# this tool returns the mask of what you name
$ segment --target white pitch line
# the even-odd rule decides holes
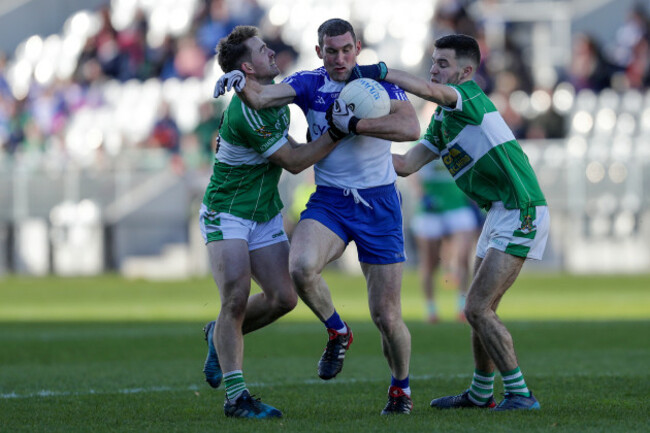
[[[170,387],[164,386],[148,387],[128,388],[116,390],[107,390],[97,391],[92,389],[80,391],[67,391],[41,390],[36,392],[21,394],[14,392],[0,394],[0,400],[56,397],[79,396],[102,395],[121,394],[125,395],[132,394],[139,394],[161,392],[170,392],[187,391],[198,392],[202,390],[211,391],[208,385],[202,386],[194,385],[190,385],[185,387]],[[378,382],[384,382],[387,378],[339,378],[333,381],[325,381],[318,379],[308,379],[300,381],[290,382],[251,382],[246,384],[252,388],[260,388],[276,386],[316,385],[323,386],[335,386],[339,384],[371,383]],[[460,379],[464,378],[471,380],[471,374],[430,374],[426,375],[410,375],[410,381],[437,379]],[[579,372],[563,374],[554,373],[552,377],[591,378],[608,378],[619,377],[613,373],[590,374]],[[527,374],[527,377],[536,377],[536,374]]]
[[[200,387],[196,385],[190,385],[186,387],[168,387],[164,386],[129,388],[117,390],[107,390],[97,391],[92,389],[80,391],[69,391],[41,390],[36,392],[21,394],[15,392],[0,394],[0,400],[57,397],[80,396],[122,394],[137,394],[161,392],[167,392],[190,391],[197,392],[203,389],[210,390],[210,387]],[[380,379],[362,378],[341,378],[334,381],[325,382],[319,379],[310,379],[294,382],[251,382],[246,385],[252,388],[261,388],[275,386],[314,385],[327,385],[363,383],[368,383],[385,381],[385,378]],[[411,376],[411,380],[425,380],[437,378],[454,378],[471,377],[468,375],[442,375],[433,375]]]

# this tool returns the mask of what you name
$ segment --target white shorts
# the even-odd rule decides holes
[[[494,248],[512,255],[528,259],[541,260],[544,252],[549,232],[550,222],[550,217],[547,206],[538,206],[530,208],[530,212],[518,209],[505,209],[501,202],[495,202],[489,211],[478,242],[476,254],[479,258],[484,258],[489,248]]]
[[[414,234],[418,237],[436,239],[453,234],[458,232],[474,230],[478,228],[478,222],[474,211],[468,207],[464,207],[439,213],[422,213],[415,216],[412,221],[411,227]]]
[[[206,244],[213,241],[228,239],[242,239],[248,242],[250,251],[265,247],[279,242],[288,241],[286,234],[283,227],[283,220],[280,212],[268,222],[257,222],[245,219],[226,213],[212,211],[202,204],[200,210],[200,227],[202,235]]]

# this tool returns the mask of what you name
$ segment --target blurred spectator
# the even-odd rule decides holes
[[[5,52],[0,51],[0,97],[11,97],[11,91],[8,83],[6,77],[7,60],[7,56]]]
[[[198,44],[203,50],[206,56],[210,57],[214,55],[216,46],[221,38],[225,37],[235,26],[230,17],[230,13],[228,4],[226,0],[206,0],[206,13],[198,27],[196,36]]]
[[[257,0],[238,0],[232,1],[232,0],[228,2],[230,14],[233,25],[233,27],[237,25],[256,25],[261,22],[265,14],[264,9],[259,4]]]
[[[184,79],[191,77],[203,78],[206,60],[206,56],[197,43],[193,36],[189,35],[183,37],[178,40],[176,56],[175,55],[174,64],[175,70],[179,78]]]
[[[202,160],[211,163],[216,150],[215,145],[215,141],[220,125],[221,112],[222,110],[221,104],[211,101],[206,101],[199,106],[200,120],[193,133],[196,137]]]
[[[181,134],[176,122],[171,115],[169,105],[163,102],[160,106],[157,120],[154,125],[153,130],[147,144],[150,147],[167,149],[172,154],[178,154],[180,150],[180,140]]]
[[[609,61],[605,57],[601,48],[597,42],[592,36],[585,34],[577,34],[573,40],[571,61],[568,72],[569,76],[569,80],[577,91],[584,89],[590,89],[598,92],[606,88],[611,86],[611,80],[613,75],[616,71],[616,67]]]
[[[86,58],[96,58],[101,66],[103,73],[110,77],[118,77],[120,66],[120,53],[117,38],[117,32],[113,26],[110,19],[110,9],[108,5],[100,9],[101,27],[99,31],[95,36],[88,39],[85,46],[80,59],[80,63],[83,63]]]
[[[123,81],[136,78],[142,80],[148,78],[147,49],[147,39],[146,39],[148,24],[143,12],[139,10],[136,17],[130,26],[118,32],[117,36],[117,40],[119,52],[119,69],[117,78]]]
[[[5,130],[3,134],[5,136],[4,149],[10,154],[15,153],[23,143],[25,136],[25,126],[30,119],[29,113],[25,108],[25,100],[19,101],[11,99],[6,101],[3,108],[6,112]]]
[[[641,89],[650,85],[650,31],[644,34],[632,48],[632,59],[627,66],[625,72],[629,87]]]
[[[175,64],[175,58],[177,50],[177,40],[170,35],[166,35],[162,43],[156,47],[148,47],[147,59],[150,70],[150,77],[159,77],[162,81],[173,77],[178,77],[178,73]]]
[[[647,37],[648,31],[650,31],[650,18],[647,13],[643,4],[639,3],[630,10],[625,21],[622,26],[618,28],[615,38],[615,45],[613,51],[613,57],[617,64],[623,67],[627,67],[635,59],[635,48],[644,37]]]

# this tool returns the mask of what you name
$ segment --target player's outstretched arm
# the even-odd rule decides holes
[[[226,93],[226,91],[235,90],[244,103],[250,107],[256,110],[264,108],[284,106],[291,103],[296,95],[295,90],[289,85],[284,83],[268,85],[263,85],[249,75],[247,77],[241,70],[235,70],[222,75],[217,81],[215,85],[213,96],[217,98]]]
[[[447,107],[455,107],[457,99],[457,94],[455,90],[449,86],[432,82],[400,70],[389,68],[385,78],[385,80],[397,85],[407,92],[414,94],[423,99],[428,100]]]
[[[282,167],[293,174],[299,173],[328,155],[338,144],[340,139],[345,135],[338,131],[327,132],[317,139],[307,143],[297,143],[290,135],[288,138],[289,142],[284,145],[267,158],[272,162]]]
[[[427,163],[439,157],[440,156],[433,152],[422,143],[419,143],[410,149],[404,154],[392,154],[393,161],[393,165],[397,174],[400,176],[408,176],[417,171]]]
[[[266,108],[283,106],[293,102],[296,95],[295,90],[288,84],[284,83],[263,85],[254,80],[249,79],[241,92],[238,92],[238,95],[246,105],[256,110]]]
[[[431,82],[403,71],[395,69],[388,68],[384,62],[370,65],[358,65],[354,68],[348,81],[359,78],[371,78],[377,80],[384,80],[397,85],[407,92],[414,94],[422,98],[447,107],[455,107],[457,96],[456,92],[448,86]]]

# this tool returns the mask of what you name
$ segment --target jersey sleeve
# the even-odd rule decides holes
[[[441,107],[438,107],[432,116],[426,131],[420,142],[421,143],[435,154],[440,156],[441,152],[441,141],[439,137],[440,123],[437,119],[438,115],[441,110]]]
[[[460,84],[462,85],[448,85],[455,90],[458,96],[456,107],[452,108],[443,107],[443,109],[453,112],[455,117],[471,125],[479,125],[483,118],[483,106],[479,106],[477,103],[483,99],[477,97],[481,92],[478,87]]]
[[[316,84],[315,75],[310,71],[303,71],[301,72],[297,72],[285,78],[282,82],[290,85],[294,90],[296,94],[293,103],[299,106],[304,113],[306,113],[309,107],[309,100],[314,91]]]
[[[272,109],[254,110],[242,104],[242,112],[244,120],[242,134],[251,147],[258,153],[266,158],[271,155],[288,141],[287,137],[290,112],[286,106],[279,109],[270,108]],[[286,116],[286,119],[280,119],[280,116]]]
[[[396,85],[386,81],[380,81],[380,84],[384,87],[391,99],[408,101],[408,97],[403,89]]]

